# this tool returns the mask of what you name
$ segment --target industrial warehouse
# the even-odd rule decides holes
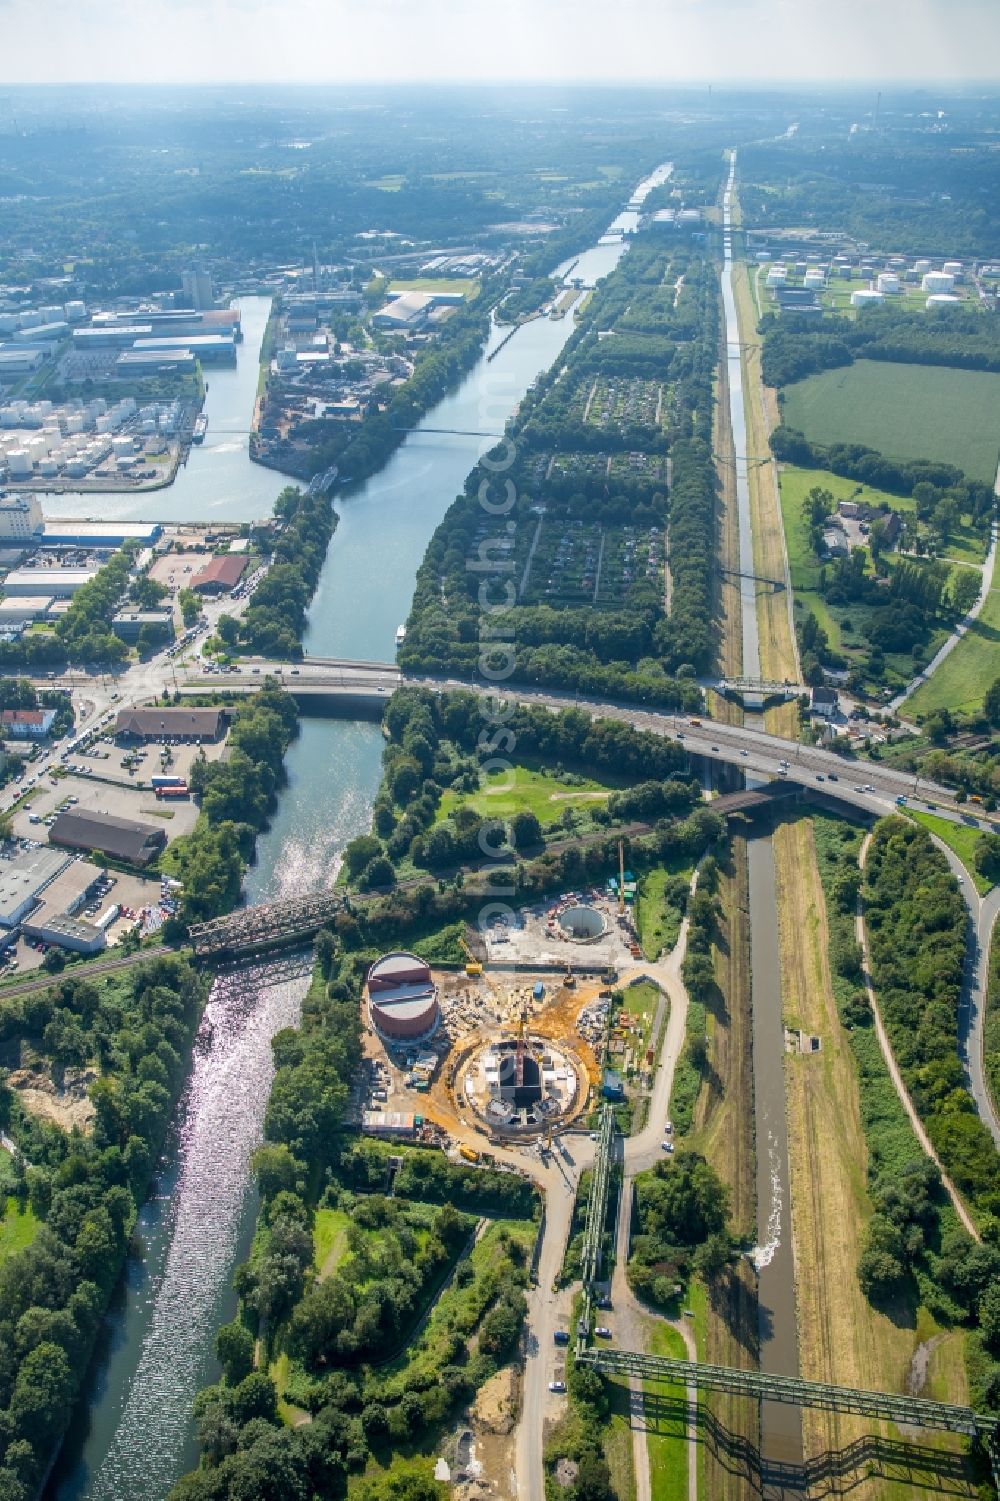
[[[97,852],[139,868],[148,865],[167,844],[167,835],[163,828],[93,810],[73,809],[58,813],[49,831],[49,844],[80,850]]]
[[[63,851],[42,846],[0,859],[0,942],[7,946],[22,933],[27,938],[86,954],[97,953],[106,947],[106,928],[112,920],[89,922],[75,915],[105,879],[105,873],[91,862],[74,858]]]

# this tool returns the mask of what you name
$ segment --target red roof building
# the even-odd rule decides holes
[[[211,559],[192,579],[191,588],[203,593],[215,593],[228,592],[238,584],[246,567],[247,560],[244,556],[234,555],[227,555]]]

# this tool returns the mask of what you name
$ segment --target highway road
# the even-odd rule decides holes
[[[832,784],[826,790],[845,801],[879,817],[895,804],[896,797],[903,796],[923,807],[928,795],[940,816],[983,828],[993,827],[988,819],[971,815],[946,788],[921,777],[915,797],[915,775],[874,761],[850,760],[820,746],[803,745],[771,733],[754,724],[728,725],[707,718],[552,691],[507,685],[496,691],[514,702],[560,710],[573,707],[595,718],[613,718],[649,732],[680,741],[690,753],[712,760],[735,765],[749,775],[771,779],[786,775],[788,779],[806,785]],[[482,693],[482,686],[457,679],[407,678],[403,681],[439,691],[458,689]]]

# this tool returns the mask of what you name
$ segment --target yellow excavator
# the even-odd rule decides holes
[[[483,963],[477,959],[465,939],[461,937],[460,942],[461,947],[467,956],[467,961],[465,967],[465,973],[469,976],[481,976],[483,973]]]

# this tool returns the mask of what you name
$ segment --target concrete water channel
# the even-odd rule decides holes
[[[245,983],[218,982],[209,1003],[212,1037],[197,1053],[148,1205],[142,1211],[124,1286],[112,1309],[70,1434],[46,1493],[49,1501],[160,1501],[196,1457],[191,1403],[200,1387],[215,1379],[214,1333],[236,1310],[231,1275],[249,1249],[258,1207],[249,1162],[259,1141],[271,1077],[270,1039],[278,1029],[296,1023],[308,979],[264,963],[248,973]],[[500,432],[533,380],[554,362],[575,327],[571,313],[562,319],[536,318],[515,332],[495,328],[476,367],[407,437],[385,468],[361,486],[336,492],[339,520],[310,613],[306,651],[363,660],[390,659],[396,627],[408,614],[416,573],[432,533],[490,440],[475,435]],[[384,744],[378,724],[306,718],[286,760],[287,783],[271,826],[258,840],[256,862],[245,883],[249,901],[274,899],[333,884],[343,846],[369,825]],[[268,513],[283,478],[250,463],[245,435],[256,391],[259,349],[269,309],[266,298],[242,300],[244,335],[233,382],[213,374],[208,397],[209,435],[171,489],[144,496],[112,494],[46,498],[48,515],[245,520]],[[610,272],[626,248],[620,239],[581,256],[587,279]]]
[[[771,1375],[799,1375],[795,1273],[792,1231],[784,1066],[784,1046],[777,902],[773,841],[769,834],[758,834],[747,840],[751,939],[750,947],[757,1208],[757,1245],[753,1256],[758,1274],[758,1332],[761,1369]],[[743,675],[760,678],[760,659],[741,346],[733,285],[732,204],[735,191],[736,157],[734,152],[723,201],[724,257],[722,278],[728,382],[738,508]],[[801,1409],[767,1401],[761,1405],[761,1461],[765,1497],[784,1493],[780,1485],[768,1480],[767,1464],[796,1467],[803,1459]]]

